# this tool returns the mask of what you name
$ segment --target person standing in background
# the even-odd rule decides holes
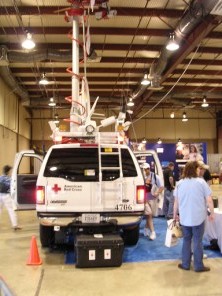
[[[3,207],[4,206],[5,206],[8,212],[11,222],[12,226],[15,231],[21,229],[17,222],[17,215],[14,209],[13,204],[13,200],[11,199],[10,192],[10,185],[11,179],[9,175],[10,171],[11,171],[12,167],[8,165],[5,165],[3,168],[2,173],[3,171],[3,175],[0,176],[0,214],[1,214]]]
[[[156,173],[150,171],[150,166],[148,163],[144,163],[142,167],[144,171],[144,175],[146,188],[147,190],[146,195],[145,210],[144,214],[146,218],[146,224],[144,230],[144,236],[148,236],[151,240],[155,240],[156,238],[156,234],[154,229],[153,220],[153,216],[152,205],[158,197],[161,192],[163,191],[163,185],[159,176],[155,174]]]
[[[183,234],[182,257],[182,263],[178,264],[178,268],[185,270],[190,270],[192,251],[192,241],[193,243],[194,269],[197,272],[203,272],[210,271],[210,268],[203,265],[203,250],[202,241],[204,233],[204,226],[207,215],[207,207],[210,211],[208,218],[212,221],[214,218],[214,210],[213,201],[211,195],[211,190],[207,183],[203,179],[199,177],[200,171],[200,167],[197,161],[189,161],[185,166],[182,179],[178,182],[174,192],[175,197],[174,208],[174,220],[179,220],[182,227]]]
[[[173,191],[175,187],[174,172],[173,174],[174,168],[174,164],[175,163],[171,162],[167,165],[169,166],[164,170],[164,193],[163,210],[163,214],[167,219],[171,219],[173,218],[173,214],[174,198]]]

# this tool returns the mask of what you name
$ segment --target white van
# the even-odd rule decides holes
[[[109,143],[102,140],[96,143],[94,142],[62,144],[53,145],[48,151],[44,159],[38,175],[36,187],[36,209],[40,224],[40,240],[43,247],[47,247],[57,243],[65,243],[68,235],[74,235],[80,233],[87,233],[120,232],[124,240],[125,244],[132,245],[136,244],[139,238],[139,226],[143,216],[145,195],[144,177],[136,157],[132,150],[126,145],[115,142]],[[157,155],[153,149],[145,152],[152,156],[157,168],[161,173],[161,166]],[[19,187],[23,187],[22,180],[26,183],[25,177],[17,176],[17,180],[21,180],[17,185],[19,192]],[[142,160],[139,154],[140,162],[144,162],[145,151]]]

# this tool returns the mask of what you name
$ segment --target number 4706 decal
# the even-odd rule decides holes
[[[131,211],[133,208],[133,206],[129,204],[118,204],[115,206],[115,210],[120,211]]]

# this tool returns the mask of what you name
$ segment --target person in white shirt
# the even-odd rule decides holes
[[[142,167],[144,171],[145,183],[147,191],[146,195],[145,210],[144,214],[146,217],[146,224],[144,230],[144,236],[148,236],[151,240],[155,240],[156,238],[156,234],[154,229],[153,220],[153,214],[151,204],[154,200],[158,198],[159,194],[163,191],[164,188],[160,178],[159,177],[159,176],[154,173],[150,171],[150,166],[148,163],[144,163]]]
[[[10,185],[11,179],[9,175],[10,171],[11,171],[12,167],[8,165],[5,165],[3,168],[3,175],[0,176],[0,214],[1,214],[3,207],[4,206],[5,206],[8,212],[11,222],[12,226],[14,230],[19,230],[21,229],[20,225],[19,227],[17,221],[17,216],[14,209],[13,204],[13,202],[10,195]]]

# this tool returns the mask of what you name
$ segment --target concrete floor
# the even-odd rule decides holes
[[[66,296],[71,295],[80,296],[84,295],[95,296],[108,296],[113,295],[118,296],[131,295],[186,296],[211,296],[222,295],[221,275],[222,265],[222,258],[206,259],[205,264],[211,267],[211,271],[206,273],[196,273],[193,271],[182,271],[177,268],[178,261],[145,262],[143,263],[124,263],[121,267],[113,268],[78,269],[73,265],[64,265],[64,253],[56,252],[51,253],[47,250],[41,249],[38,237],[38,222],[35,211],[18,212],[19,222],[23,229],[20,231],[15,232],[11,229],[7,213],[4,209],[0,221],[0,274],[5,280],[13,292],[13,295],[22,296]],[[26,265],[30,252],[30,244],[33,234],[37,239],[39,253],[44,263],[38,266],[32,266]]]

